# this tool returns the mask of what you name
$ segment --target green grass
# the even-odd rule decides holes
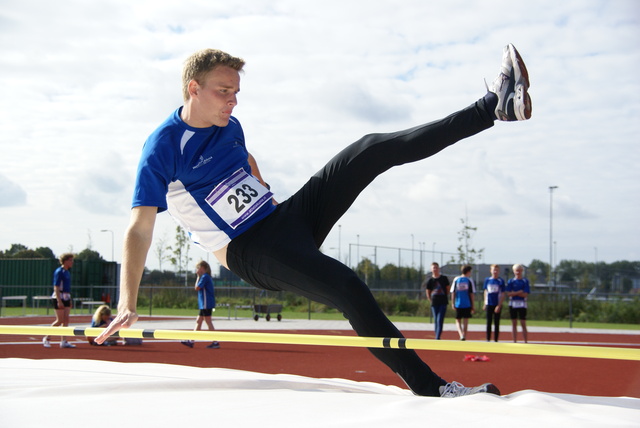
[[[640,331],[640,325],[626,324],[582,323],[573,321],[572,328],[609,329]],[[153,308],[152,316],[165,316],[196,317],[198,312],[196,309],[179,309]],[[544,327],[560,327],[565,328],[569,327],[569,321],[545,321],[527,320],[527,326]],[[311,320],[345,320],[341,313],[335,312],[311,313]],[[390,319],[394,322],[429,323],[429,317],[411,316],[391,316]],[[27,316],[46,316],[54,317],[54,311],[50,307],[48,315],[45,308],[35,308],[27,307],[26,312]],[[282,311],[282,319],[309,319],[309,312]],[[2,308],[2,317],[16,317],[23,316],[23,309],[19,307]],[[236,318],[236,310],[232,307],[230,312],[225,308],[218,308],[214,313],[214,318],[226,318],[230,315],[231,319]],[[237,309],[237,318],[251,318],[253,314],[252,310]],[[469,324],[484,325],[485,321],[483,315],[476,314]],[[142,316],[149,316],[149,307],[138,307],[138,313]],[[83,313],[79,308],[78,310],[72,310],[72,315],[77,314],[87,315],[86,309]],[[510,320],[502,318],[501,325],[510,325]],[[447,317],[444,323],[454,323],[454,317]],[[275,318],[277,314],[272,314],[272,322],[277,322]],[[260,317],[264,319],[264,313]]]

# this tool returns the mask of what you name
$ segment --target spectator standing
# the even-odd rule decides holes
[[[431,265],[432,276],[426,282],[426,296],[431,304],[431,310],[434,321],[436,340],[440,340],[442,334],[445,316],[448,304],[448,299],[450,284],[450,282],[447,276],[441,275],[440,271],[440,267],[437,262],[433,262]]]
[[[198,294],[198,298],[199,314],[196,320],[194,331],[198,331],[202,330],[202,325],[204,321],[210,331],[215,330],[212,320],[212,313],[216,305],[215,294],[210,265],[205,261],[200,261],[196,266],[196,272],[197,276],[195,288]],[[206,347],[212,349],[218,349],[220,346],[216,340]],[[184,345],[193,348],[194,344],[193,340],[180,341]]]
[[[469,318],[475,313],[473,295],[475,291],[475,286],[471,277],[472,266],[468,265],[463,265],[461,269],[462,275],[455,278],[451,289],[452,301],[452,307],[456,312],[456,325],[461,340],[465,342],[468,329]]]
[[[503,279],[499,277],[500,269],[499,265],[493,264],[491,267],[491,276],[485,279],[483,287],[484,293],[484,304],[483,308],[486,313],[486,340],[490,342],[491,338],[492,323],[494,325],[494,341],[498,342],[502,306],[505,296],[505,283]]]
[[[70,270],[73,266],[74,262],[74,255],[71,253],[64,253],[59,258],[61,266],[54,271],[53,278],[53,292],[51,298],[52,305],[55,311],[56,318],[51,327],[60,326],[67,327],[69,324],[69,319],[71,307],[71,277]],[[61,335],[60,348],[76,348],[71,344]],[[43,338],[43,345],[46,349],[51,347],[48,335]]]
[[[527,298],[530,293],[530,285],[528,279],[524,278],[524,267],[520,264],[516,264],[512,267],[515,278],[509,280],[506,288],[506,292],[509,297],[509,307],[512,326],[513,342],[517,342],[517,321],[520,320],[524,341],[526,344],[528,341],[528,334],[526,325],[527,309]]]

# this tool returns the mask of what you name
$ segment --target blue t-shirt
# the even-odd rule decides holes
[[[484,280],[483,290],[487,291],[485,298],[485,305],[492,306],[498,306],[500,299],[500,294],[505,292],[505,281],[501,278],[497,278],[489,277]]]
[[[101,319],[97,324],[96,321],[92,319],[91,326],[93,328],[98,328],[105,327],[108,325],[107,322]],[[110,317],[109,320],[111,322],[113,321],[113,317]]]
[[[199,309],[213,309],[216,305],[213,281],[210,275],[205,272],[199,279],[197,284],[198,290],[198,301]]]
[[[523,291],[529,294],[530,292],[530,287],[528,279],[525,278],[519,279],[514,278],[509,280],[505,290],[508,292],[512,292]],[[527,306],[526,298],[519,296],[511,296],[510,299],[509,306],[515,308],[526,308]]]
[[[145,206],[158,207],[158,213],[166,210],[187,231],[194,243],[209,252],[222,248],[234,238],[271,213],[276,208],[272,203],[272,193],[252,177],[242,127],[235,117],[231,117],[228,125],[224,127],[194,128],[186,124],[180,117],[181,108],[177,108],[149,137],[145,143],[139,163],[132,207]]]
[[[53,285],[61,287],[61,293],[70,293],[71,289],[71,276],[69,271],[60,266],[54,271],[53,278]],[[55,297],[55,291],[53,295]]]
[[[459,276],[454,279],[452,288],[451,292],[455,294],[454,307],[460,309],[467,308],[471,308],[471,299],[470,294],[474,292],[475,288],[473,282],[470,278],[463,276]]]

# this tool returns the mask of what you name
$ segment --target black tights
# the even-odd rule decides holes
[[[366,284],[350,269],[338,261],[321,253],[319,248],[333,226],[352,204],[361,191],[380,174],[394,166],[427,158],[456,142],[491,127],[494,121],[485,107],[486,102],[482,99],[470,106],[443,119],[397,133],[368,135],[344,149],[316,174],[295,194],[277,207],[276,211],[233,240],[228,246],[227,259],[229,269],[248,282],[261,289],[293,292],[339,310],[343,313],[359,336],[402,338],[402,334],[380,309]],[[401,377],[416,395],[439,396],[439,386],[447,383],[438,376],[411,350],[371,348],[373,354]]]
[[[486,340],[490,342],[491,336],[492,323],[494,326],[494,339],[496,343],[499,338],[499,329],[501,316],[500,312],[496,313],[495,310],[496,306],[486,305]]]

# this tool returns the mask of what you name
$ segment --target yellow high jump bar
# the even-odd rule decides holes
[[[330,335],[291,334],[225,331],[203,331],[140,329],[123,329],[112,336],[124,338],[137,338],[210,341],[275,344],[332,346],[401,349],[472,352],[568,357],[593,358],[640,361],[640,349],[594,346],[555,345],[461,341],[455,341],[403,338],[386,338]],[[31,335],[78,336],[95,337],[104,332],[103,328],[54,327],[36,326],[8,326],[0,325],[0,334],[11,335]]]

